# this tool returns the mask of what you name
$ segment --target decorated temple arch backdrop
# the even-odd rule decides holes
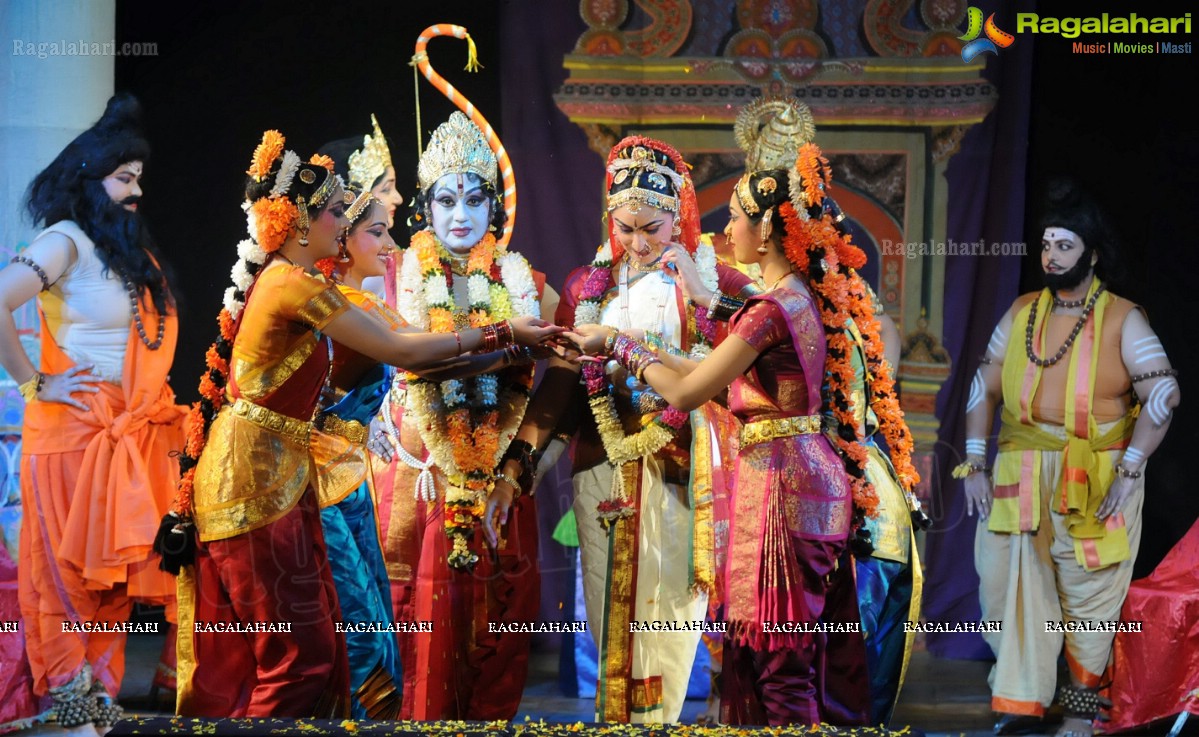
[[[738,110],[765,95],[793,97],[810,107],[818,129],[816,140],[834,167],[833,195],[846,214],[850,231],[871,257],[865,274],[906,340],[899,372],[905,408],[928,469],[938,430],[934,400],[952,368],[942,342],[945,259],[920,253],[922,246],[947,242],[948,165],[968,128],[981,122],[997,102],[997,89],[982,76],[983,63],[964,64],[957,26],[966,18],[967,2],[838,2],[741,0],[735,4],[680,0],[582,0],[579,13],[588,26],[562,64],[569,75],[554,95],[558,108],[586,133],[589,146],[601,157],[624,134],[645,134],[672,142],[691,162],[706,231],[713,231],[719,247],[730,192],[744,165],[731,129]]]

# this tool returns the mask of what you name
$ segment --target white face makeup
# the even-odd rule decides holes
[[[1042,241],[1042,264],[1045,272],[1051,274],[1060,274],[1068,271],[1075,266],[1085,249],[1082,238],[1072,231],[1058,227],[1049,227],[1045,229]]]
[[[491,218],[491,199],[483,188],[483,180],[472,174],[448,174],[438,179],[431,189],[429,207],[434,231],[441,243],[453,253],[464,255],[486,235]]]

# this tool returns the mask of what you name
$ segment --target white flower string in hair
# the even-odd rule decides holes
[[[293,180],[300,166],[301,162],[300,158],[294,151],[288,150],[283,153],[281,166],[275,178],[275,183],[270,191],[269,196],[274,197],[285,195],[289,190]]]

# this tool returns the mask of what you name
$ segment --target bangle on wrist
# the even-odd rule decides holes
[[[503,481],[511,486],[513,490],[513,499],[519,498],[523,492],[519,481],[506,472],[501,470],[495,474],[495,481]]]
[[[515,343],[515,339],[513,326],[510,320],[504,320],[495,324],[496,335],[498,342],[498,347],[506,347]]]
[[[19,386],[18,390],[26,403],[36,401],[44,385],[45,379],[45,375],[40,372],[35,371],[34,375],[28,380]]]
[[[1120,477],[1134,480],[1142,478],[1143,472],[1139,471],[1132,471],[1123,466],[1123,464],[1117,464],[1115,467],[1115,472]]]
[[[987,441],[983,438],[968,438],[965,444],[966,456],[975,456],[985,458],[987,453]]]
[[[614,344],[613,357],[639,381],[644,383],[644,372],[650,365],[661,362],[650,349],[625,335],[620,335]]]
[[[969,461],[965,461],[953,469],[952,473],[952,477],[956,479],[964,479],[976,473],[989,473],[991,469],[982,464]]]

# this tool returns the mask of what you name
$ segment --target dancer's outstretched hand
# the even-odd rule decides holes
[[[616,329],[608,326],[593,324],[575,325],[574,330],[563,334],[571,340],[580,351],[587,355],[596,355],[603,352],[607,338]]]
[[[539,318],[527,316],[521,316],[510,320],[513,330],[513,335],[518,344],[535,347],[552,338],[565,332],[565,328],[553,324]]]

